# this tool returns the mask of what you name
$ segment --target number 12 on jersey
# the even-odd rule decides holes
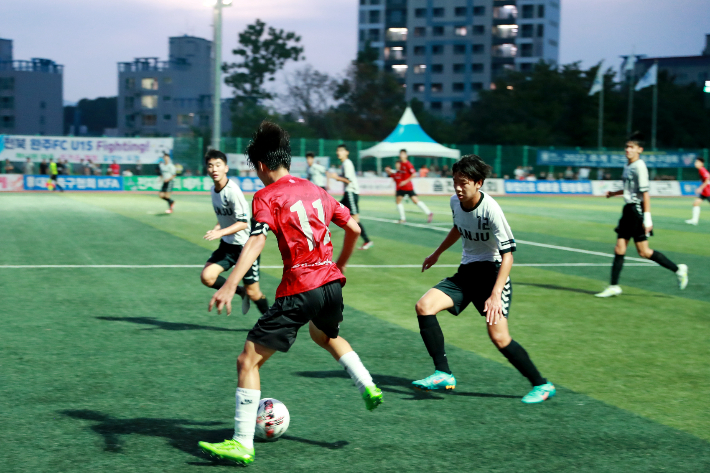
[[[309,222],[305,207],[303,202],[300,200],[290,207],[290,211],[297,213],[301,229],[306,237],[308,243],[309,251],[314,250],[314,240],[313,231]],[[325,215],[321,198],[311,203],[311,206],[315,209],[318,218],[326,227],[326,233],[323,242],[324,245],[331,241],[331,235],[325,221]]]

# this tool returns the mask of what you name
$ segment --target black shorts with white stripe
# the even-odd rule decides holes
[[[352,192],[346,191],[343,196],[342,200],[340,202],[341,204],[350,210],[350,215],[355,215],[359,214],[359,194],[354,193]]]
[[[434,287],[449,296],[453,300],[454,306],[447,310],[454,315],[458,315],[472,302],[482,317],[486,315],[483,311],[486,300],[490,297],[498,276],[500,263],[485,261],[460,265],[457,272],[454,276],[444,279]],[[504,317],[508,317],[512,300],[512,284],[509,277],[501,295]]]

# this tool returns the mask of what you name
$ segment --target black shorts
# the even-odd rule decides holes
[[[339,333],[340,324],[343,320],[343,310],[342,287],[339,280],[335,280],[313,290],[276,299],[274,304],[257,322],[248,334],[247,339],[260,345],[282,352],[287,352],[296,340],[298,330],[310,321],[330,338],[336,338]]]
[[[233,267],[236,263],[244,246],[229,244],[220,239],[220,244],[217,250],[215,250],[207,261],[207,262],[219,265],[226,271]],[[252,267],[248,270],[243,279],[245,285],[250,285],[259,282],[259,274],[260,256],[258,256]]]
[[[50,176],[50,179],[53,181],[57,181],[57,176],[59,175],[54,174]]]
[[[699,198],[702,200],[706,200],[709,204],[710,202],[710,196],[700,195],[699,194]]]
[[[340,203],[350,210],[351,215],[355,215],[359,214],[359,194],[351,192],[345,192],[342,199]]]
[[[411,198],[417,196],[416,192],[412,190],[411,191],[401,190],[397,190],[396,192],[396,196],[399,197],[409,196]]]
[[[444,279],[434,287],[447,295],[453,300],[454,304],[448,311],[457,316],[472,302],[482,317],[486,315],[483,311],[486,300],[490,298],[492,291],[497,279],[500,264],[493,262],[474,262],[460,265],[457,272],[454,276]],[[508,317],[512,300],[512,284],[509,277],[501,294],[504,317]]]
[[[640,242],[648,240],[643,222],[643,217],[640,204],[626,204],[623,208],[621,217],[615,230],[619,238],[629,240],[633,238],[635,242]]]
[[[169,181],[170,182],[164,182],[163,184],[160,192],[164,193],[168,193],[172,192],[174,179]]]

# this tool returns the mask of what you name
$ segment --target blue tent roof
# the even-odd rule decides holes
[[[410,108],[408,106],[395,130],[386,138],[382,141],[390,143],[412,142],[437,143],[431,137],[426,134],[419,124]]]

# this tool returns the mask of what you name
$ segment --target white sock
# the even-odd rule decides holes
[[[431,213],[429,209],[424,202],[420,201],[417,204],[422,211],[427,215],[428,215]]]
[[[253,448],[253,442],[255,431],[257,414],[260,398],[260,390],[256,390],[243,388],[237,388],[236,395],[235,428],[233,439],[239,441],[244,447]]]
[[[347,371],[358,388],[361,394],[365,392],[365,387],[375,385],[367,369],[365,368],[356,352],[352,351],[342,356],[338,361]]]
[[[400,220],[406,220],[404,206],[402,203],[396,205],[400,216]]]
[[[698,223],[699,219],[701,208],[700,206],[694,206],[692,212],[692,220]]]

